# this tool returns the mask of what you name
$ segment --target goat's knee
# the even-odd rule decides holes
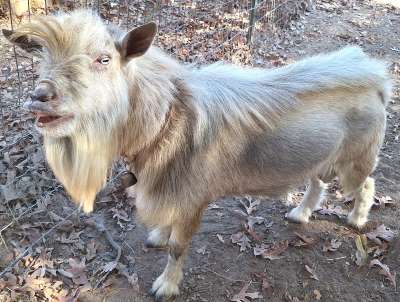
[[[167,247],[171,232],[171,228],[169,227],[164,227],[162,228],[157,228],[150,231],[148,236],[145,242],[145,246],[149,248],[158,248]]]

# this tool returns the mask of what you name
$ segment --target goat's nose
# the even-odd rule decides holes
[[[31,97],[32,101],[36,101],[45,102],[53,100],[55,100],[57,97],[55,86],[50,83],[46,82],[43,82],[38,85],[31,95]]]

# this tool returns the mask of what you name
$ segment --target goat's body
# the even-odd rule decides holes
[[[309,182],[309,187],[302,204],[288,212],[288,219],[305,224],[322,199],[325,183],[338,176],[346,193],[355,197],[355,205],[347,220],[352,226],[361,227],[365,224],[374,197],[374,180],[369,177],[376,165],[378,153],[384,137],[386,118],[385,106],[390,95],[390,83],[384,66],[379,62],[369,58],[359,48],[348,48],[329,55],[316,57],[282,68],[273,70],[251,69],[244,70],[228,65],[213,65],[200,69],[190,70],[178,67],[174,78],[170,73],[162,80],[168,80],[173,90],[163,102],[163,119],[157,123],[158,131],[137,151],[127,153],[138,179],[136,186],[136,203],[139,215],[147,225],[153,229],[147,240],[149,246],[170,246],[170,255],[167,267],[153,284],[152,291],[157,298],[174,296],[179,292],[178,285],[182,278],[183,255],[193,234],[200,222],[202,211],[208,203],[222,196],[250,194],[254,195],[281,196],[297,186]],[[169,59],[155,57],[157,64],[168,70]],[[151,65],[147,58],[143,58],[147,65]],[[147,106],[147,113],[154,106]]]
[[[354,164],[361,165],[366,178],[372,170],[383,138],[385,126],[385,97],[388,91],[385,71],[381,64],[369,58],[357,48],[349,48],[330,55],[317,57],[286,67],[274,70],[252,69],[244,70],[233,66],[217,64],[197,70],[183,70],[177,94],[184,93],[184,97],[170,101],[169,105],[176,109],[176,114],[180,123],[168,123],[169,136],[160,142],[162,149],[154,149],[146,154],[146,163],[142,169],[135,169],[139,180],[137,187],[139,213],[150,226],[170,225],[174,220],[200,209],[208,202],[222,196],[247,194],[277,196],[285,193],[294,187],[305,183],[315,177],[328,181],[341,173],[341,168]],[[161,166],[157,164],[160,159],[164,162]],[[348,193],[358,188],[351,187]]]

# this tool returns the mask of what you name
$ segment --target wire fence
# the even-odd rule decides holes
[[[81,8],[92,9],[108,22],[116,24],[127,30],[150,21],[157,21],[159,28],[156,44],[181,61],[189,63],[206,63],[221,60],[226,60],[242,64],[252,64],[251,56],[257,46],[254,42],[258,35],[274,31],[287,23],[301,8],[298,1],[260,0],[231,0],[227,1],[189,0],[160,0],[152,1],[129,0],[0,0],[0,24],[1,28],[16,29],[21,24],[28,21],[36,15],[44,15]],[[5,41],[5,37],[0,37],[0,186],[0,244],[7,244],[3,237],[7,230],[22,219],[39,213],[46,208],[46,200],[62,189],[46,167],[40,149],[41,139],[31,126],[33,119],[22,112],[21,105],[35,85],[38,62],[35,58],[29,57]],[[24,200],[24,202],[13,202],[16,200]]]

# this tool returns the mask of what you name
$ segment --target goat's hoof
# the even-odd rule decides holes
[[[303,209],[299,207],[295,207],[286,215],[287,219],[292,222],[305,224],[309,222],[309,216]]]
[[[362,215],[358,215],[353,212],[350,212],[347,218],[347,223],[353,227],[357,229],[362,229],[363,227],[366,223],[368,219],[367,217]]]
[[[154,300],[157,302],[170,302],[175,300],[175,299],[179,294],[179,289],[178,285],[172,282],[164,280],[163,274],[154,281],[151,291],[150,289],[150,293],[153,297],[154,295]]]
[[[157,296],[157,294],[154,298],[155,302],[172,302],[176,299],[176,295],[174,296],[167,297],[163,296]]]

